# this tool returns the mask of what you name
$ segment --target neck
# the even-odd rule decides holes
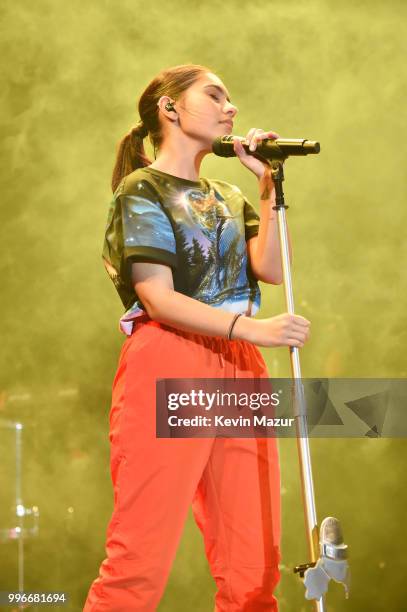
[[[175,142],[175,139],[167,139],[160,148],[158,156],[150,166],[156,169],[178,177],[193,181],[199,181],[200,166],[203,159],[210,151],[202,148],[202,144],[190,141],[186,143]]]

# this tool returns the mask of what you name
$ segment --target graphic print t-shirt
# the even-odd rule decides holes
[[[192,181],[171,175],[150,167],[137,169],[123,179],[117,188],[109,207],[102,255],[104,264],[125,308],[125,312],[119,322],[120,331],[128,335],[132,334],[133,320],[147,312],[135,291],[131,278],[131,266],[133,262],[150,262],[168,265],[172,269],[174,290],[212,306],[252,316],[259,310],[261,297],[259,286],[250,268],[247,252],[246,241],[259,232],[259,215],[237,186],[218,180],[202,178],[198,181]]]

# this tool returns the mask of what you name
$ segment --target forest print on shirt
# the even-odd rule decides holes
[[[135,261],[149,261],[166,264],[172,267],[175,290],[213,306],[236,312],[241,312],[249,316],[256,313],[260,305],[260,289],[250,269],[247,254],[246,240],[258,233],[259,216],[238,188],[223,181],[203,179],[199,181],[190,181],[147,167],[135,171],[123,179],[115,193],[109,209],[103,252],[104,263],[126,309],[120,320],[120,329],[125,333],[131,333],[133,320],[146,311],[136,295],[131,282],[131,264]]]

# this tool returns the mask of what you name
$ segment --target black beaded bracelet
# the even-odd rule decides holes
[[[242,317],[242,313],[236,313],[231,323],[227,337],[230,341],[231,337],[232,331],[235,324],[237,320],[241,315]]]

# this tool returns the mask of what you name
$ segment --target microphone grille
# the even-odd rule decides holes
[[[223,157],[232,157],[236,156],[233,146],[233,135],[227,135],[218,137],[213,141],[212,146],[212,152],[217,155]]]
[[[320,536],[321,542],[329,544],[338,545],[336,546],[343,544],[343,535],[341,526],[339,520],[333,517],[326,517],[322,522],[320,530]]]

